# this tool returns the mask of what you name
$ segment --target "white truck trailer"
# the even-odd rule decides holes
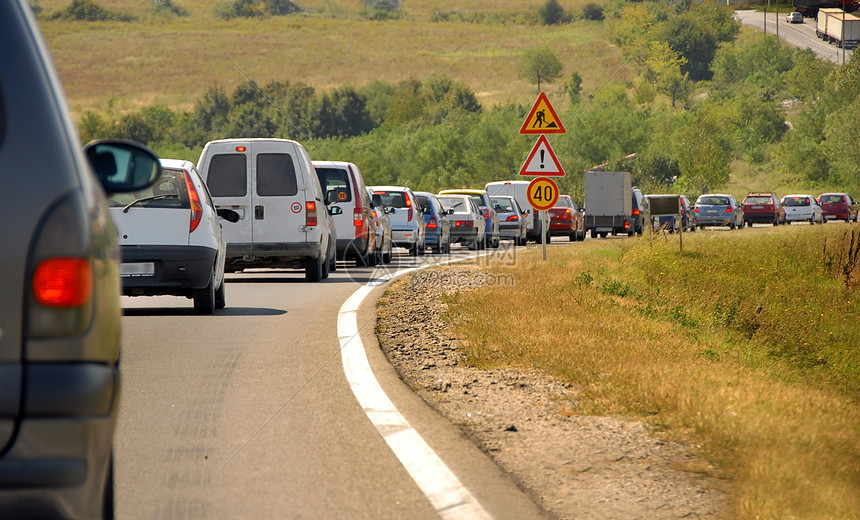
[[[860,41],[860,18],[852,14],[846,13],[842,10],[837,8],[823,8],[818,11],[816,26],[816,36],[830,43],[834,43],[840,48],[844,46],[847,49],[855,49]]]
[[[605,237],[609,234],[616,235],[620,233],[627,234],[633,224],[632,215],[632,184],[630,172],[619,172],[585,171],[585,229],[589,231],[592,238]]]

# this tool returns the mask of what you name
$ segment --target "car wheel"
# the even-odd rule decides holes
[[[102,517],[103,520],[112,520],[116,517],[114,513],[115,507],[114,478],[114,457],[111,451],[103,494]]]
[[[371,266],[376,266],[379,262],[378,256],[378,252],[375,250],[371,252],[368,252],[366,256],[368,261],[368,265]]]
[[[592,239],[594,239],[598,237],[598,233],[593,229],[589,231]]]
[[[328,278],[330,274],[330,266],[331,264],[327,257],[322,263],[322,269],[321,278],[324,279]]]
[[[409,256],[417,256],[418,254],[418,248],[417,244],[415,244],[409,247]]]
[[[337,256],[336,254],[332,254],[329,258],[329,272],[335,272],[337,269]]]
[[[500,247],[500,239],[499,237],[495,237],[493,240],[492,248],[493,247],[494,249]]]
[[[215,309],[222,309],[226,307],[226,294],[225,296],[226,288],[226,279],[222,279],[222,283],[216,291],[215,294]]]
[[[214,273],[210,277],[208,285],[205,288],[193,291],[193,299],[194,311],[198,314],[212,314],[215,309],[215,300]]]
[[[426,251],[427,248],[426,243],[422,243],[422,244],[418,249],[418,255],[421,256],[425,255]]]
[[[322,265],[324,262],[321,255],[316,258],[309,258],[305,259],[305,277],[307,282],[319,282],[322,278]]]
[[[387,252],[383,254],[383,262],[386,264],[390,263],[393,255],[392,248],[391,244],[389,242],[389,247]]]

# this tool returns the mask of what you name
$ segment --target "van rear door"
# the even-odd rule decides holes
[[[234,225],[222,227],[223,240],[228,244],[228,253],[230,244],[241,244],[250,245],[252,241],[254,221],[252,195],[253,191],[251,179],[250,142],[233,141],[227,142],[210,143],[208,153],[204,152],[206,164],[203,160],[199,167],[213,199],[218,207],[232,209],[239,214],[239,221]]]
[[[296,243],[307,242],[306,206],[308,201],[314,201],[314,192],[309,190],[300,169],[296,147],[291,143],[280,141],[261,141],[251,141],[253,190],[251,190],[253,227],[253,242],[258,243]],[[325,211],[324,204],[315,211]]]

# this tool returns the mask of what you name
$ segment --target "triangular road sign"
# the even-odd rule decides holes
[[[566,132],[563,124],[550,104],[545,94],[541,92],[538,97],[520,130],[520,134],[560,134]]]
[[[548,142],[546,136],[541,135],[538,139],[530,154],[519,171],[519,175],[558,176],[565,176],[564,171]]]

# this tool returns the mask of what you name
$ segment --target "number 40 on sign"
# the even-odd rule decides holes
[[[537,177],[530,182],[527,192],[528,199],[533,208],[539,211],[545,211],[553,207],[557,202],[559,194],[558,187],[552,179],[545,177]]]

